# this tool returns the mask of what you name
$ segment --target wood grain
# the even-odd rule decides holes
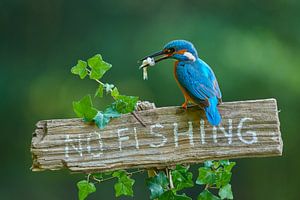
[[[200,163],[206,160],[234,158],[278,156],[282,155],[283,145],[279,125],[276,99],[231,102],[224,103],[218,107],[223,118],[220,126],[214,127],[208,124],[204,112],[196,107],[191,107],[187,111],[179,107],[164,107],[136,112],[148,126],[144,127],[129,113],[117,119],[113,119],[105,129],[101,130],[92,124],[84,124],[81,119],[59,119],[39,121],[33,135],[31,149],[33,160],[32,171],[68,169],[77,172],[96,172],[133,168],[161,168],[178,164]]]

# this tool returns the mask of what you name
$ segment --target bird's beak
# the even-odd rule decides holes
[[[165,52],[161,50],[161,51],[156,52],[150,55],[146,56],[140,60],[139,61],[139,62],[143,62],[143,60],[147,59],[149,57],[154,59],[155,63],[159,62],[165,59],[170,58],[171,55],[170,54],[166,54]],[[140,68],[141,69],[145,67],[151,66],[148,64],[144,65],[141,65]]]

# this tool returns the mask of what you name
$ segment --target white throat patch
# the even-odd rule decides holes
[[[187,57],[189,60],[194,62],[195,60],[196,62],[196,59],[194,55],[192,53],[188,52],[184,52],[184,54],[183,55]]]

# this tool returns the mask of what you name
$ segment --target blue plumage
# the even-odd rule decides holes
[[[158,62],[165,59],[172,58],[177,60],[174,70],[175,77],[185,97],[185,101],[182,107],[186,109],[188,102],[192,102],[201,106],[204,110],[207,118],[210,123],[215,126],[220,124],[221,118],[217,107],[220,102],[222,97],[220,89],[216,78],[214,73],[210,67],[202,60],[198,56],[198,54],[192,43],[185,40],[174,40],[165,45],[162,50],[144,58],[142,60],[146,59],[148,57],[160,57],[154,61]],[[143,67],[147,67],[149,64],[145,65],[140,66]]]
[[[221,117],[218,110],[217,106],[221,100],[222,96],[217,80],[211,68],[202,60],[198,56],[197,52],[194,47],[191,43],[183,40],[178,40],[168,43],[164,48],[175,48],[175,53],[171,56],[179,61],[175,67],[175,76],[177,79],[183,90],[184,94],[188,96],[187,98],[195,103],[199,104],[204,108],[208,121],[213,125],[218,125],[221,121]],[[184,52],[188,52],[192,54],[192,56],[190,56]],[[192,59],[194,55],[195,60]]]

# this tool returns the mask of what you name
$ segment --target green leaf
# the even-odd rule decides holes
[[[207,190],[203,190],[199,195],[197,199],[198,200],[220,200],[220,198],[212,194],[212,193]]]
[[[175,188],[176,191],[183,190],[181,189],[192,187],[194,186],[193,179],[192,181],[193,174],[190,172],[188,172],[188,168],[190,167],[186,167],[179,165],[177,165],[175,170],[172,170],[172,178]]]
[[[134,96],[131,96],[119,95],[114,99],[116,99],[115,104],[114,102],[117,111],[120,113],[124,114],[129,113],[134,111],[136,104],[138,100],[138,97]]]
[[[75,66],[71,68],[71,72],[74,74],[79,75],[81,79],[84,79],[88,73],[86,67],[87,67],[87,63],[85,61],[79,60],[78,61],[76,66],[75,64]]]
[[[150,199],[154,199],[159,197],[159,196],[163,194],[169,183],[167,178],[164,172],[159,172],[156,176],[149,178],[146,180],[146,184],[150,191]]]
[[[165,192],[157,199],[162,200],[191,200],[193,199],[189,197],[184,194],[183,195],[179,195],[177,194],[173,191],[171,190],[169,190]]]
[[[100,111],[98,111],[98,112],[94,118],[94,120],[97,126],[101,129],[102,129],[108,124],[111,119],[112,118],[116,118],[121,116],[121,114],[117,111],[116,110],[114,107],[115,106],[111,106],[107,108],[104,112]]]
[[[119,96],[119,92],[117,88],[115,86],[111,92],[111,96],[115,99]]]
[[[213,168],[215,169],[219,168],[221,164],[220,163],[219,161],[214,161],[213,164]]]
[[[216,175],[215,174],[211,169],[211,168],[204,167],[200,167],[198,170],[199,172],[198,179],[197,177],[196,183],[201,185],[206,184],[210,184],[210,185],[215,183],[216,179]]]
[[[224,170],[228,172],[230,172],[232,169],[236,164],[235,162],[229,162],[229,164],[224,166]]]
[[[235,164],[235,162],[230,162],[227,160],[222,160],[221,162],[220,160],[220,165],[224,167],[219,167],[216,171],[216,187],[219,188],[226,185],[230,183],[232,175],[231,170],[232,168]]]
[[[219,168],[216,173],[216,179],[215,184],[216,182],[216,187],[219,188],[222,186],[226,185],[230,182],[232,174],[231,172],[224,171],[224,169],[223,168]]]
[[[222,166],[226,166],[230,165],[230,161],[228,160],[221,160],[219,161]]]
[[[233,196],[231,186],[232,185],[228,184],[224,186],[219,190],[219,193],[218,193],[222,200],[223,199],[233,199]]]
[[[124,170],[117,170],[119,171],[114,171],[112,174],[113,177],[115,177],[119,178],[123,176],[127,176],[127,172]]]
[[[93,79],[97,80],[101,78],[105,73],[107,71],[112,67],[111,64],[104,62],[100,54],[96,54],[96,55],[88,59],[88,65],[90,66],[91,70],[90,78]]]
[[[112,176],[118,178],[118,182],[114,185],[115,190],[115,194],[117,198],[118,197],[122,195],[129,196],[133,196],[133,190],[132,188],[135,181],[128,176],[126,172],[126,171],[121,170],[119,171],[114,172]]]
[[[102,84],[99,84],[99,86],[97,90],[96,89],[95,98],[97,96],[101,98],[103,97],[103,92],[104,88]]]
[[[83,200],[86,199],[87,196],[92,193],[96,191],[96,188],[94,184],[90,182],[89,182],[86,180],[82,180],[77,183],[78,192],[78,196],[79,200]]]
[[[213,166],[213,161],[209,160],[207,161],[205,161],[204,164],[205,167],[209,168]]]
[[[85,121],[92,121],[94,117],[95,117],[97,113],[97,109],[94,108],[92,104],[91,96],[89,95],[87,95],[84,97],[79,101],[74,101],[73,104],[73,109],[77,116],[79,117],[83,117]]]

